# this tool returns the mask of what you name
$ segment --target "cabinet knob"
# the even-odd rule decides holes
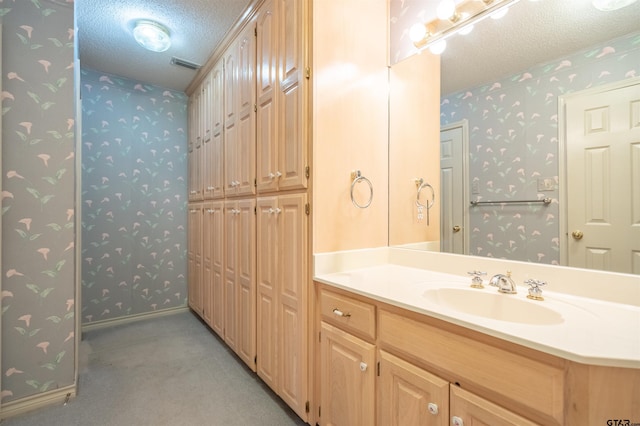
[[[434,403],[429,403],[428,405],[428,409],[429,413],[433,415],[437,415],[439,410],[438,405]]]
[[[360,365],[360,369],[363,373],[364,372],[367,370],[368,366],[365,362],[361,362]]]
[[[453,416],[452,419],[452,425],[455,426],[464,426],[464,422],[463,419],[457,416]]]

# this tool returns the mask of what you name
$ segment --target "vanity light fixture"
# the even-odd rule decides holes
[[[592,3],[595,8],[602,11],[612,11],[617,10],[630,5],[636,2],[638,0],[593,0]]]
[[[134,23],[133,34],[136,41],[143,47],[148,50],[155,52],[163,52],[169,49],[171,42],[170,34],[167,28],[157,22],[149,20],[139,20]]]
[[[437,18],[427,22],[419,22],[410,28],[409,36],[415,47],[421,50],[431,46],[457,33],[468,34],[476,23],[490,16],[498,15],[505,16],[508,7],[518,2],[520,0],[441,0],[437,7]],[[443,52],[446,45],[444,43],[430,50],[435,54],[439,54]]]
[[[449,20],[453,23],[457,22],[460,18],[460,14],[457,12],[456,7],[454,0],[442,0],[438,5],[436,11],[437,15],[440,20]]]

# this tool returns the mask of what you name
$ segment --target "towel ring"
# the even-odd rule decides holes
[[[425,182],[421,182],[418,186],[416,200],[416,206],[431,209],[434,204],[435,200],[435,193],[433,188],[430,184]],[[428,200],[426,204],[424,204],[420,203],[420,195],[421,191],[426,188],[430,188],[429,189],[431,193],[431,198],[430,203]]]
[[[373,197],[373,188],[372,184],[369,179],[368,179],[361,174],[360,170],[357,170],[351,173],[352,181],[350,194],[352,202],[357,208],[363,209],[369,207],[372,201]],[[368,184],[370,191],[369,200],[364,204],[359,204],[356,200],[354,196],[354,191],[355,185],[360,182],[365,182]]]

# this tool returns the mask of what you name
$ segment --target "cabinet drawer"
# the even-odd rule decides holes
[[[371,304],[359,301],[350,297],[335,293],[322,288],[320,296],[321,315],[324,320],[337,326],[344,330],[360,335],[370,340],[374,340],[376,335],[375,324],[375,306]]]
[[[478,341],[463,333],[453,333],[430,324],[417,321],[380,309],[379,316],[379,345],[383,349],[399,352],[421,361],[425,368],[433,370],[442,377],[487,398],[500,405],[510,407],[515,411],[545,424],[554,425],[562,425],[564,420],[563,397],[565,390],[564,368],[512,352],[509,348]]]

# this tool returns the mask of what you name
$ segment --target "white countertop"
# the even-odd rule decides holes
[[[495,287],[487,286],[483,289],[470,289],[470,277],[387,263],[379,263],[372,266],[343,270],[339,272],[317,271],[314,280],[383,302],[436,318],[534,349],[580,363],[605,366],[640,368],[640,307],[550,291],[544,287],[544,301],[534,301],[526,298],[528,288],[519,286],[517,295],[498,294],[499,297],[519,299],[516,303],[529,303],[553,310],[561,316],[560,320],[550,324],[535,324],[499,320],[466,313],[436,301],[426,293],[430,290],[446,288],[462,289],[482,293],[498,293]]]

